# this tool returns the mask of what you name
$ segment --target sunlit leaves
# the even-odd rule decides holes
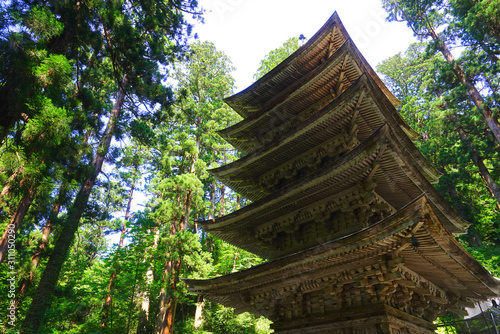
[[[270,71],[284,60],[296,50],[299,48],[299,37],[292,37],[286,41],[279,47],[271,51],[260,61],[260,65],[255,74],[254,75],[254,80],[257,80],[264,75]]]

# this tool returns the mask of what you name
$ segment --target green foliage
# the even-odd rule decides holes
[[[467,249],[476,259],[482,263],[484,267],[488,270],[495,276],[500,278],[500,248],[496,245],[491,244],[487,244],[482,247],[478,248],[467,247]]]
[[[63,32],[64,26],[62,22],[58,21],[56,17],[47,7],[41,8],[39,6],[35,6],[29,14],[27,18],[27,25],[32,32],[38,37],[48,40],[59,35]]]
[[[249,313],[243,313],[235,316],[233,309],[224,307],[207,301],[204,310],[204,317],[206,320],[203,327],[207,332],[217,334],[221,333],[228,334],[264,334],[271,333],[271,330],[269,329],[270,321],[262,317],[259,318]]]
[[[173,101],[172,89],[164,84],[168,74],[165,68],[183,56],[190,27],[183,17],[186,10],[198,17],[196,0],[177,1],[166,1],[129,3],[122,2],[82,2],[10,1],[1,4],[0,65],[0,182],[7,195],[1,199],[0,227],[5,227],[22,198],[30,194],[32,205],[25,209],[23,223],[18,233],[18,248],[23,259],[20,278],[30,277],[31,256],[41,240],[41,228],[50,221],[52,226],[49,242],[57,238],[61,228],[68,225],[67,212],[71,212],[71,200],[94,169],[92,161],[105,128],[103,124],[112,109],[117,92],[125,74],[129,76],[129,86],[123,87],[128,94],[117,126],[111,129],[111,135],[118,139],[126,137],[129,129],[136,141],[144,145],[156,139],[153,122],[160,120]],[[58,332],[100,332],[100,309],[106,293],[110,272],[102,273],[106,233],[125,223],[122,219],[114,218],[113,214],[127,206],[127,195],[131,182],[141,177],[136,172],[110,173],[106,170],[97,180],[90,201],[75,205],[86,209],[79,219],[80,226],[68,258],[63,268],[48,317],[50,325],[43,331]],[[143,277],[149,266],[136,263],[144,247],[124,262],[118,261],[122,270],[132,272],[116,282],[116,313],[111,318],[115,325],[130,318],[135,302],[134,288]],[[191,174],[178,176],[176,185],[166,183],[165,204],[169,191],[185,191],[197,204],[201,196],[199,179]],[[19,297],[19,325],[21,324],[37,284],[53,249],[49,244],[44,252],[28,293]],[[192,238],[180,236],[189,258],[184,265],[187,269],[199,263],[210,263],[208,259],[195,260],[199,254]],[[120,167],[138,170],[145,160],[128,154]],[[113,165],[123,152],[114,143],[110,154],[103,148],[97,151],[108,158],[107,163]],[[126,325],[112,326],[109,332],[125,332],[134,325],[127,321]],[[64,196],[58,197],[58,188],[69,187]],[[89,280],[94,274],[101,278],[98,282]],[[196,154],[197,148],[192,145],[189,154]]]
[[[57,148],[67,137],[71,130],[71,116],[68,111],[62,108],[58,108],[53,105],[49,99],[41,97],[36,101],[32,100],[28,102],[29,108],[33,109],[37,109],[38,112],[36,116],[27,123],[23,131],[22,136],[25,142],[25,147],[29,146],[28,141],[31,145],[44,143],[43,148]]]
[[[255,74],[254,75],[254,81],[259,79],[266,74],[283,61],[295,51],[299,48],[299,37],[291,37],[286,41],[279,47],[271,51],[260,61],[260,65]]]
[[[221,240],[213,237],[212,244],[213,242],[212,248],[213,246],[212,254],[215,263],[213,275],[217,276],[229,274],[238,271],[250,268],[264,262],[264,260],[257,256],[244,250],[240,249]]]

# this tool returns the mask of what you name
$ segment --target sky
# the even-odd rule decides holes
[[[259,66],[260,61],[272,50],[280,46],[291,37],[299,37],[301,33],[307,38],[312,37],[336,10],[347,31],[363,55],[374,69],[378,63],[400,52],[404,52],[411,43],[416,42],[410,29],[402,22],[386,22],[387,13],[383,10],[380,0],[309,0],[305,1],[293,0],[199,0],[200,6],[205,9],[204,24],[196,24],[194,32],[198,34],[199,40],[213,42],[217,48],[230,57],[236,70],[233,75],[236,81],[237,91],[243,90],[253,83],[253,75]]]

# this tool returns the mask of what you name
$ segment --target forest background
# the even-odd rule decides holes
[[[232,310],[189,294],[180,278],[208,278],[236,271],[265,261],[208,235],[196,225],[196,221],[227,214],[249,203],[210,175],[206,170],[237,159],[240,155],[215,133],[240,119],[222,100],[234,92],[234,68],[229,58],[212,43],[191,40],[192,25],[203,19],[203,12],[197,1],[113,1],[2,1],[0,9],[0,226],[3,234],[0,246],[2,288],[0,292],[0,331],[10,333],[269,333],[269,321],[246,314],[235,316]],[[406,50],[378,64],[377,69],[390,89],[403,103],[399,113],[422,135],[416,144],[429,161],[443,174],[436,188],[471,225],[467,233],[459,237],[460,242],[493,273],[499,276],[500,238],[499,143],[498,108],[499,104],[500,4],[498,0],[402,1],[382,1],[389,20],[405,21],[419,41]],[[298,35],[264,56],[253,79],[262,76],[300,46]],[[131,202],[140,190],[149,198],[143,207],[132,207]],[[119,234],[118,243],[110,244],[108,235]]]

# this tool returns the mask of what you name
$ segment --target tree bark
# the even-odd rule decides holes
[[[9,194],[11,187],[11,182],[20,174],[19,169],[18,169],[10,176],[8,181],[6,185],[2,188],[2,190],[0,194],[0,198],[8,194]]]
[[[15,241],[15,235],[21,224],[30,207],[35,194],[35,187],[33,184],[25,193],[21,199],[11,219],[8,224],[4,233],[0,241],[0,263],[6,261],[9,248],[9,239],[12,246]]]
[[[222,183],[221,185],[220,192],[220,202],[219,200],[220,206],[219,217],[222,217],[224,214],[224,206],[225,188],[225,184]]]
[[[202,326],[204,321],[203,316],[203,312],[205,304],[205,301],[202,296],[199,295],[198,297],[198,301],[197,301],[195,314],[194,323],[194,328],[198,330],[201,329]]]
[[[165,286],[161,290],[159,298],[159,310],[156,321],[156,328],[155,333],[160,334],[172,334],[174,324],[175,312],[177,301],[173,295],[177,288],[177,281],[176,277],[180,267],[181,259],[182,258],[172,259],[167,252],[165,262],[163,278],[165,282]],[[179,220],[179,224],[174,221],[171,228],[170,237],[172,237],[185,226],[184,221],[185,217],[184,216]]]
[[[485,44],[484,41],[478,41],[482,49],[487,53],[490,58],[495,64],[498,63],[498,58],[496,54],[492,51],[490,47]]]
[[[109,119],[105,132],[100,142],[92,162],[93,170],[83,183],[74,201],[72,206],[68,211],[68,216],[60,235],[55,245],[54,250],[42,275],[39,285],[21,328],[21,334],[32,334],[37,333],[43,322],[43,319],[47,310],[50,306],[50,300],[61,270],[79,225],[80,219],[88,203],[91,191],[102,168],[103,163],[111,142],[123,104],[125,97],[125,88],[128,82],[127,76],[124,76],[112,110]]]
[[[138,319],[138,325],[136,333],[139,334],[146,334],[151,333],[149,322],[150,306],[150,299],[146,291],[142,293],[141,310]],[[147,286],[151,286],[153,282],[154,278],[153,267],[153,263],[151,260],[151,263],[146,274],[147,282],[146,280]],[[154,230],[154,239],[152,248],[155,249],[158,247],[159,238],[160,234],[160,230],[156,227]]]
[[[175,313],[177,305],[177,300],[174,296],[177,289],[177,285],[179,280],[179,275],[182,262],[182,254],[176,259],[171,259],[167,252],[164,270],[164,278],[167,286],[161,290],[159,301],[159,311],[157,319],[157,323],[159,326],[158,334],[173,334]],[[188,191],[183,200],[184,202],[183,207],[184,213],[178,222],[173,221],[169,237],[174,237],[175,234],[186,229],[191,205],[192,195],[190,191]]]
[[[32,265],[29,277],[25,277],[21,282],[19,289],[19,295],[23,295],[27,292],[33,281],[34,275],[36,271],[43,253],[44,253],[48,245],[48,237],[52,231],[53,223],[57,218],[58,214],[59,214],[62,203],[64,203],[66,197],[69,189],[69,185],[67,181],[65,181],[61,184],[57,198],[53,204],[51,212],[47,221],[42,231],[42,237],[37,246],[32,256]],[[83,139],[82,144],[86,144],[90,136],[91,131],[87,131]],[[79,152],[78,157],[81,157],[81,152]]]

